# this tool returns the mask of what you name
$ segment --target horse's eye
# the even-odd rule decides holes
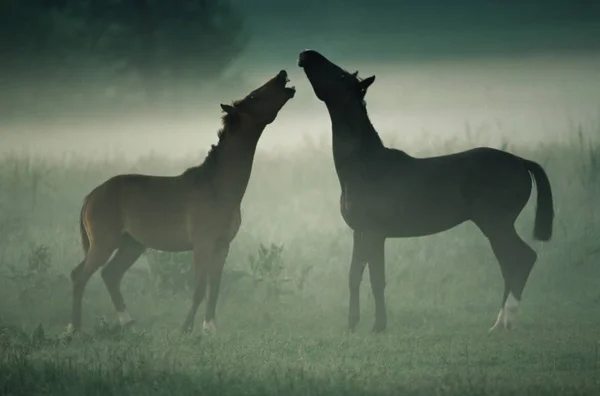
[[[254,94],[253,96],[252,94],[250,97],[251,100],[254,100],[255,98]]]

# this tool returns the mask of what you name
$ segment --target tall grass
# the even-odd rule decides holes
[[[544,143],[536,147],[517,147],[504,142],[500,147],[543,164],[549,176],[555,199],[555,233],[550,243],[532,242],[534,198],[518,220],[517,229],[540,255],[524,294],[519,327],[513,334],[485,335],[497,312],[503,286],[499,269],[486,240],[471,223],[429,237],[388,240],[386,300],[390,317],[387,333],[377,337],[366,334],[374,315],[367,274],[362,290],[362,321],[357,335],[345,334],[347,306],[347,274],[351,248],[350,232],[339,215],[339,188],[328,147],[307,145],[292,156],[259,151],[243,207],[243,224],[228,258],[218,310],[218,335],[207,339],[199,334],[183,338],[177,332],[192,297],[187,282],[192,255],[147,252],[125,277],[122,292],[138,325],[133,333],[114,328],[115,312],[99,275],[92,278],[84,299],[84,325],[89,336],[67,343],[59,337],[70,316],[70,285],[67,274],[82,258],[78,232],[78,216],[83,197],[97,184],[118,173],[178,174],[202,157],[170,161],[153,156],[136,160],[91,161],[71,156],[56,162],[13,155],[0,158],[0,387],[6,395],[59,394],[424,394],[597,394],[600,377],[597,343],[600,333],[600,212],[600,143],[594,139],[598,131],[576,129],[567,143]],[[448,153],[484,144],[474,133],[466,137],[410,151],[412,155],[427,156]],[[386,136],[393,146],[402,146]]]

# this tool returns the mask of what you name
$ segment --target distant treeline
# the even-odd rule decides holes
[[[256,37],[273,37],[281,43],[272,47],[288,48],[290,43],[299,49],[309,45],[327,49],[342,56],[389,61],[413,61],[494,56],[521,56],[538,52],[565,55],[600,51],[600,0],[326,0],[283,1],[279,0],[233,0],[246,15]],[[282,34],[272,36],[273,29]]]
[[[125,104],[172,101],[178,101],[195,92],[205,83],[218,79],[231,61],[242,51],[248,40],[240,13],[226,0],[1,0],[0,8],[0,117],[18,110],[70,106],[77,107],[81,102],[103,104],[107,102]]]
[[[327,0],[305,0],[298,2],[275,0],[234,0],[248,12],[267,13],[272,12],[309,13],[316,17],[319,12],[326,13],[330,17],[336,14],[340,17],[360,11],[369,11],[369,18],[373,18],[379,14],[390,14],[397,18],[399,29],[412,29],[419,26],[427,28],[444,26],[450,28],[464,27],[466,23],[485,26],[494,25],[536,24],[553,22],[564,23],[598,22],[600,18],[600,1],[596,0]]]

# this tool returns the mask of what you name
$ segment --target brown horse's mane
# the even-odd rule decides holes
[[[219,154],[222,149],[224,141],[230,129],[238,123],[238,118],[233,114],[227,114],[227,113],[222,116],[222,126],[217,133],[218,139],[217,144],[212,144],[210,149],[203,162],[199,165],[191,167],[185,170],[182,175],[185,177],[190,177],[197,181],[204,181],[214,170],[218,162]],[[241,100],[232,102],[232,106],[235,107],[240,104]]]

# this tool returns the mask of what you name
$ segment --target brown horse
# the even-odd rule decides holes
[[[222,271],[230,245],[241,224],[240,206],[248,184],[258,140],[266,126],[274,121],[282,107],[295,95],[295,87],[285,87],[289,81],[286,71],[282,70],[273,78],[241,100],[220,107],[225,112],[217,146],[213,146],[202,165],[188,169],[178,176],[167,177],[133,174],[124,174],[113,177],[98,186],[85,198],[80,217],[80,229],[85,258],[71,273],[73,288],[72,320],[68,331],[79,331],[81,326],[82,295],[90,277],[103,265],[102,277],[123,326],[133,322],[127,311],[120,289],[120,283],[125,273],[147,248],[171,252],[193,250],[195,286],[191,307],[182,327],[184,333],[192,330],[197,309],[204,297],[208,285],[208,297],[204,325],[204,330],[213,330],[217,300]],[[115,250],[114,258],[108,261]]]
[[[385,281],[384,247],[386,238],[425,236],[446,231],[466,221],[475,223],[489,241],[500,266],[504,281],[504,291],[499,314],[492,330],[502,326],[510,328],[528,277],[537,257],[535,251],[519,237],[513,225],[530,197],[533,177],[538,190],[534,234],[535,239],[547,241],[551,238],[554,212],[551,188],[546,173],[539,164],[503,151],[482,147],[454,154],[429,158],[415,158],[402,151],[385,147],[369,118],[364,100],[368,87],[376,80],[374,75],[363,80],[339,67],[316,51],[306,50],[299,55],[299,66],[303,68],[317,98],[324,102],[329,112],[332,124],[332,139],[334,163],[341,187],[341,214],[347,224],[354,232],[353,248],[349,278],[350,297],[348,322],[350,330],[354,329],[359,320],[359,288],[365,266],[369,264],[370,280],[376,308],[374,331],[383,331],[387,323],[384,295]]]

